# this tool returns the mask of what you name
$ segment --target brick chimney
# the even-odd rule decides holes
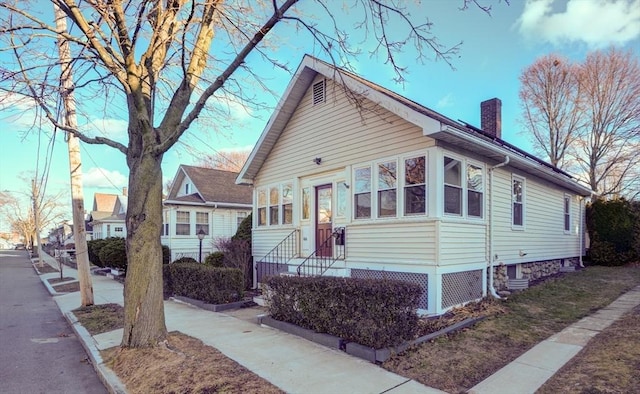
[[[493,98],[482,102],[481,105],[481,129],[486,132],[498,138],[501,138],[501,100],[497,98]]]

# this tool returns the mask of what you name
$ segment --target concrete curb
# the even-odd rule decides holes
[[[71,311],[63,314],[76,334],[89,357],[93,367],[99,378],[111,394],[126,394],[127,392],[124,385],[113,371],[107,367],[104,363],[100,353],[90,333],[80,324],[75,316]]]

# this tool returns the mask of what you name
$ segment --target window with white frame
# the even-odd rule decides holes
[[[378,208],[378,217],[396,217],[397,197],[397,163],[393,161],[378,163],[378,180],[377,184]]]
[[[162,232],[162,236],[168,236],[169,234],[169,225],[170,221],[169,220],[169,216],[170,212],[165,210],[164,212],[163,210],[163,221]]]
[[[196,234],[199,234],[201,229],[203,231],[205,235],[209,235],[209,213],[207,212],[196,212],[196,226],[195,230]]]
[[[426,161],[424,156],[419,156],[417,157],[408,158],[404,160],[404,214],[407,215],[426,214]]]
[[[354,205],[354,215],[356,219],[371,218],[371,166],[366,166],[368,167],[356,168],[355,171]]]
[[[190,212],[186,211],[176,211],[176,235],[190,235]]]
[[[279,224],[279,189],[277,186],[269,188],[269,225],[275,225]]]
[[[123,231],[123,227],[122,227],[116,226],[118,227],[114,227],[114,231],[117,233],[122,233]]]
[[[301,216],[303,220],[307,220],[310,219],[310,187],[306,187],[302,189],[302,202],[301,207],[302,209]]]
[[[514,227],[520,227],[524,226],[524,193],[525,191],[524,178],[513,176],[512,179],[512,223]]]
[[[460,161],[446,156],[444,158],[444,213],[449,214],[462,215],[462,165]]]
[[[111,225],[109,224],[107,224],[107,231],[106,235],[107,233],[107,238],[110,237],[111,237]]]
[[[482,218],[483,216],[484,175],[483,170],[481,167],[471,164],[467,164],[466,168],[467,188],[467,215],[471,217]]]
[[[282,185],[282,224],[292,224],[293,220],[292,218],[293,212],[293,187],[291,183],[287,183]]]
[[[344,218],[347,214],[348,192],[348,184],[343,180],[337,182],[336,208],[336,217],[340,218]]]
[[[564,195],[564,230],[566,233],[570,233],[571,229],[571,199],[569,195]]]
[[[258,226],[263,226],[267,225],[267,212],[266,214],[267,206],[267,202],[266,189],[258,189],[258,216],[257,220]]]
[[[188,195],[190,192],[190,185],[189,183],[185,183],[185,195]]]

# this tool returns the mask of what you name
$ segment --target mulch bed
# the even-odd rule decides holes
[[[75,292],[80,290],[79,282],[75,282],[61,285],[53,286],[54,290],[59,293],[64,293]]]
[[[71,277],[65,277],[63,278],[52,278],[48,279],[48,281],[50,284],[54,284],[62,282],[66,282],[76,280],[75,278]]]
[[[52,273],[59,272],[58,270],[54,268],[47,264],[45,264],[41,267],[37,264],[39,263],[35,263],[34,265],[33,263],[34,268],[38,271],[39,274]]]

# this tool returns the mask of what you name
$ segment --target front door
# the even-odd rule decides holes
[[[317,255],[331,257],[332,255],[332,239],[325,244],[323,244],[332,234],[332,184],[327,184],[315,187],[316,195],[316,243]]]

